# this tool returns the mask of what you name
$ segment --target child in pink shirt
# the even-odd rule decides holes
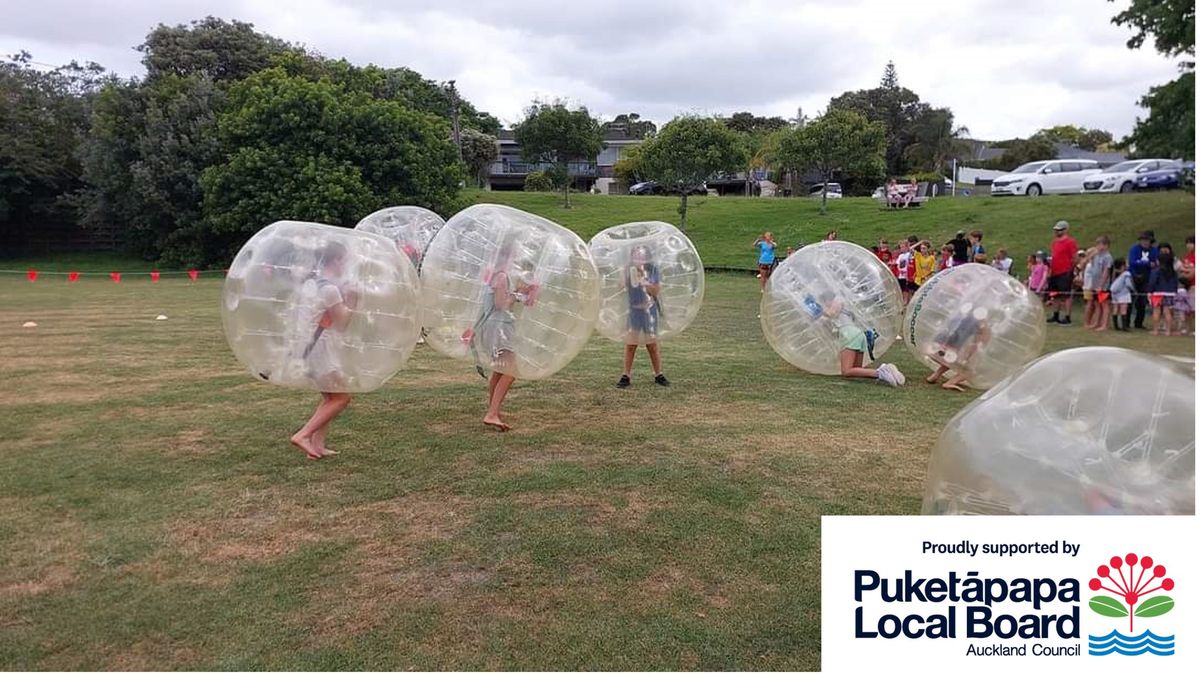
[[[1028,260],[1028,264],[1030,271],[1030,276],[1028,282],[1029,289],[1040,296],[1044,296],[1045,291],[1048,283],[1048,268],[1042,255],[1031,255]]]

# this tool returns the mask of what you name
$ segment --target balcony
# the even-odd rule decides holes
[[[537,163],[517,161],[492,162],[490,169],[490,175],[494,177],[520,177],[536,171],[547,171],[553,169],[555,164],[546,162]],[[587,161],[575,161],[567,163],[568,174],[572,177],[592,178],[597,176],[597,167],[595,162]]]

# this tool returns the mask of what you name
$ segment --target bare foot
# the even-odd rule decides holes
[[[484,417],[483,422],[486,426],[494,428],[500,432],[505,432],[511,429],[511,427],[497,416],[488,415]]]
[[[941,377],[936,374],[932,374],[925,378],[925,381],[930,384],[936,384]]]
[[[944,383],[941,387],[947,390],[951,390],[961,392],[965,392],[965,389],[959,385],[951,382]]]
[[[323,446],[317,449],[322,457],[338,455],[339,452],[328,447]]]
[[[320,449],[313,445],[311,436],[307,437],[301,435],[298,433],[291,437],[290,441],[295,446],[305,452],[308,459],[313,460],[319,460],[323,455]]]
[[[1106,325],[1105,327],[1101,327],[1095,328],[1095,331],[1099,332],[1108,330],[1107,329]]]

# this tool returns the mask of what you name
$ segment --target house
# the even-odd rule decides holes
[[[627,135],[624,128],[607,128],[603,137],[604,146],[600,153],[592,160],[568,162],[568,172],[573,182],[573,187],[581,191],[588,191],[595,187],[607,194],[614,182],[614,166],[629,149],[643,143],[642,139]],[[528,163],[521,157],[521,151],[512,130],[500,130],[497,140],[498,155],[489,172],[489,183],[492,190],[523,190],[526,176],[532,171],[544,171],[553,167],[550,163]]]
[[[1056,150],[1058,159],[1079,159],[1094,160],[1103,168],[1119,163],[1126,160],[1126,155],[1120,152],[1106,151],[1090,151],[1084,150],[1066,143],[1054,143]]]

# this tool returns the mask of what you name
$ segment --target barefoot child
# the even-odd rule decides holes
[[[947,373],[953,374],[942,386],[945,390],[964,391],[962,385],[968,383],[971,362],[980,347],[988,343],[991,336],[990,330],[986,319],[987,313],[985,309],[977,308],[973,311],[967,311],[951,321],[947,329],[935,338],[935,350],[929,357],[939,366],[926,380],[929,384],[935,384]]]
[[[1107,236],[1102,236],[1096,239],[1094,246],[1087,251],[1085,258],[1082,288],[1085,305],[1085,329],[1100,331],[1107,330],[1109,309],[1108,300],[1113,258],[1109,250],[1109,240]]]
[[[1048,283],[1048,267],[1046,263],[1044,254],[1040,252],[1036,254],[1029,256],[1027,263],[1030,274],[1028,281],[1028,288],[1044,300]]]
[[[629,301],[629,328],[624,353],[624,371],[617,384],[617,388],[628,388],[631,384],[631,374],[638,343],[644,343],[655,375],[655,383],[665,387],[670,385],[662,370],[661,357],[657,337],[660,312],[659,292],[661,288],[660,272],[651,260],[649,250],[642,245],[631,250],[628,268],[625,273],[626,288]]]
[[[1164,243],[1159,246],[1158,253],[1158,264],[1151,272],[1147,288],[1150,295],[1150,301],[1152,308],[1152,325],[1151,334],[1170,335],[1173,319],[1173,307],[1179,286],[1179,281],[1177,273],[1174,267],[1174,259],[1173,250],[1170,244]]]
[[[875,379],[894,388],[905,384],[905,377],[896,366],[887,363],[881,364],[876,368],[863,367],[864,355],[873,350],[874,330],[865,331],[856,324],[851,313],[845,309],[843,301],[830,295],[823,298],[824,307],[809,299],[805,304],[809,312],[815,318],[822,317],[829,320],[840,341],[841,348],[839,356],[840,373],[842,377]]]
[[[325,442],[329,424],[346,409],[352,399],[349,393],[337,392],[345,386],[333,342],[335,333],[344,331],[352,317],[357,298],[355,292],[342,288],[341,279],[344,272],[346,250],[340,243],[330,242],[318,254],[316,274],[303,283],[300,293],[299,321],[301,328],[308,337],[300,354],[310,379],[320,388],[322,399],[306,424],[291,437],[291,443],[303,451],[309,460],[317,460],[338,453],[327,447]]]
[[[532,305],[536,294],[536,285],[512,279],[512,243],[501,246],[494,271],[485,278],[486,287],[481,313],[474,326],[463,334],[463,340],[469,343],[480,375],[488,378],[488,407],[482,423],[503,433],[511,428],[501,417],[502,404],[515,380],[516,361],[513,343],[515,336],[515,321],[514,308],[519,304]]]

